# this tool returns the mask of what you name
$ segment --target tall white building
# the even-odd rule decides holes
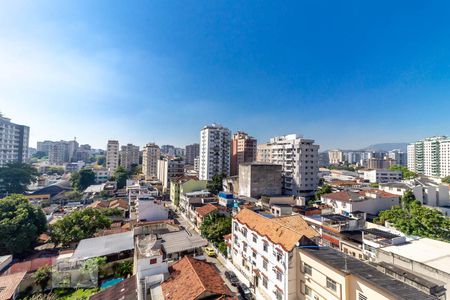
[[[438,177],[445,177],[450,175],[450,138],[443,136],[437,136],[435,137],[431,137],[409,144],[407,149],[408,153],[408,168],[411,170],[424,175]]]
[[[128,145],[123,145],[121,146],[120,157],[120,166],[124,167],[127,171],[131,170],[131,166],[134,165],[138,165],[139,163],[139,146],[136,146],[132,144],[126,144]]]
[[[3,117],[0,113],[0,167],[1,167],[9,163],[18,162],[20,163],[25,162],[28,156],[29,136],[29,127],[27,126],[16,124],[11,122],[10,118]]]
[[[106,162],[106,168],[111,172],[113,172],[118,168],[119,164],[119,142],[116,140],[109,140],[107,145]]]
[[[319,170],[318,155],[319,145],[315,145],[313,139],[305,139],[295,134],[290,134],[283,136],[278,136],[270,139],[268,143],[258,145],[257,157],[257,161],[278,164],[282,165],[283,169],[283,189],[286,194],[304,196],[308,196],[313,195],[317,187],[319,181],[318,170]]]
[[[211,180],[214,175],[222,173],[229,177],[230,172],[230,161],[231,139],[231,131],[223,126],[216,124],[204,126],[200,133],[199,178],[201,180]]]
[[[158,160],[158,163],[157,176],[163,185],[163,190],[167,191],[169,187],[170,181],[172,178],[185,175],[184,174],[184,161],[180,159],[173,159],[166,158]]]
[[[142,167],[143,175],[144,173],[146,179],[153,179],[157,178],[158,162],[160,158],[161,152],[159,146],[154,143],[148,143],[143,149],[143,158]]]

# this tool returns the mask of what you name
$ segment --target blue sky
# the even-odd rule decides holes
[[[198,141],[200,128],[207,123],[218,122],[234,130],[245,130],[263,142],[274,135],[297,133],[316,140],[322,150],[330,148],[357,148],[379,142],[408,142],[431,135],[450,134],[450,7],[449,1],[296,1],[280,3],[276,1],[74,1],[15,1],[0,2],[0,111],[17,122],[31,126],[31,146],[41,139],[69,139],[75,136],[80,142],[103,148],[111,138],[142,145],[149,141],[180,146]]]

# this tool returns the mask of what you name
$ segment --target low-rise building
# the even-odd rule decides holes
[[[170,179],[177,178],[184,175],[184,161],[178,158],[174,159],[165,158],[158,160],[157,178],[161,181],[163,187],[163,191],[169,191]]]
[[[282,194],[282,187],[283,183],[282,172],[282,165],[258,162],[253,162],[249,163],[244,163],[239,165],[239,194],[247,197],[258,198],[264,195],[269,196]]]
[[[395,171],[383,169],[377,169],[373,170],[368,170],[364,171],[364,180],[366,180],[370,182],[371,183],[381,183],[396,182],[402,180],[402,172],[400,171]]]
[[[180,202],[180,195],[192,192],[206,190],[208,181],[204,180],[200,180],[196,177],[183,176],[177,178],[171,179],[170,190],[170,199],[175,206],[178,206]]]

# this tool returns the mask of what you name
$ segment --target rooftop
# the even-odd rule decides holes
[[[366,234],[369,234],[386,239],[391,239],[400,237],[401,236],[392,233],[375,228],[367,228],[369,229],[365,229],[362,231]]]
[[[12,299],[13,295],[14,295],[16,290],[22,281],[24,277],[26,274],[26,272],[20,272],[9,275],[0,276],[0,299]]]
[[[218,210],[219,208],[214,205],[210,203],[209,203],[197,208],[196,207],[196,212],[202,217],[204,217],[209,214],[213,212]]]
[[[313,257],[317,260],[345,274],[356,276],[384,291],[392,295],[392,299],[419,300],[438,300],[435,296],[428,295],[377,270],[376,268],[361,261],[336,250],[328,248],[310,249],[302,249],[301,251]]]
[[[233,296],[233,294],[227,286],[215,268],[215,266],[210,263],[198,260],[188,256],[186,256],[174,264],[170,268],[170,278],[161,284],[161,285],[165,299],[170,300],[175,300],[182,299],[189,300],[198,299],[204,296],[209,296],[209,299],[216,299],[223,296]],[[212,298],[216,294],[217,298]]]
[[[129,232],[120,233],[97,237],[86,239],[81,240],[78,245],[74,253],[73,258],[82,260],[94,257],[98,257],[117,253],[128,250],[134,249],[133,232],[129,230]]]
[[[199,235],[194,233],[190,234],[185,230],[175,232],[167,233],[161,235],[163,248],[166,254],[192,250],[196,248],[207,246],[208,243],[206,239],[203,238]]]
[[[137,283],[136,276],[134,275],[129,278],[122,281],[91,296],[89,299],[92,300],[133,300],[137,299]]]
[[[318,233],[310,227],[300,215],[296,215],[274,218],[268,218],[248,209],[243,208],[234,218],[238,222],[245,225],[250,229],[257,232],[259,235],[267,237],[272,242],[281,246],[285,251],[291,251],[303,236],[310,238],[318,236]]]
[[[339,201],[350,202],[363,201],[371,199],[371,200],[375,199],[371,196],[376,194],[376,198],[398,198],[399,196],[380,190],[371,189],[373,190],[344,191],[341,191],[322,195],[323,198]]]

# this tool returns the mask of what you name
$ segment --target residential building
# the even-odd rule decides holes
[[[215,124],[204,126],[200,133],[200,149],[199,180],[211,180],[215,175],[220,174],[230,175],[230,155],[231,131],[223,126]]]
[[[119,142],[116,140],[109,140],[107,144],[106,161],[106,167],[111,173],[115,171],[118,168],[119,164]]]
[[[147,180],[157,178],[158,162],[159,159],[161,154],[159,146],[154,143],[149,143],[143,148],[142,172]]]
[[[194,160],[194,171],[197,175],[199,174],[200,166],[200,157],[196,157]]]
[[[111,176],[111,171],[110,173],[109,169],[101,167],[97,167],[92,169],[95,175],[95,183],[97,183],[98,184],[107,182]]]
[[[120,166],[122,166],[125,170],[130,171],[133,165],[139,165],[139,146],[136,146],[132,144],[126,144],[128,145],[123,145],[121,146],[120,157]]]
[[[344,161],[344,155],[343,151],[339,150],[329,150],[328,153],[329,164],[332,165],[338,165],[343,163]]]
[[[263,195],[267,196],[280,195],[282,194],[282,185],[283,181],[282,174],[282,165],[268,163],[254,162],[241,164],[239,166],[239,195],[254,198],[258,198]]]
[[[49,148],[53,142],[48,140],[44,141],[38,141],[37,144],[37,148],[36,148],[38,152],[44,152],[47,156],[49,152]]]
[[[161,149],[161,154],[167,154],[165,155],[175,156],[175,147],[172,145],[162,145],[160,149]]]
[[[239,165],[243,163],[250,163],[256,161],[257,147],[257,140],[244,132],[238,131],[233,136],[231,143],[231,156],[230,175],[233,176],[238,175],[239,171]]]
[[[180,195],[180,200],[179,207],[181,211],[187,219],[194,223],[196,222],[196,208],[204,205],[208,203],[217,202],[217,198],[207,190],[198,191],[185,193]]]
[[[434,136],[436,137],[431,137],[409,144],[407,149],[408,153],[408,169],[424,175],[438,177],[443,177],[450,176],[450,138],[443,136]]]
[[[266,217],[248,209],[244,208],[233,218],[232,227],[232,234],[230,248],[232,263],[251,284],[257,299],[275,299],[280,300],[295,299],[300,288],[296,266],[297,257],[295,255],[296,248],[301,245],[314,245],[313,240],[318,237],[318,233],[310,227],[306,223],[300,215],[272,218]]]
[[[374,170],[365,170],[364,173],[364,180],[368,180],[371,183],[384,183],[400,181],[402,180],[402,172],[400,171],[395,171],[384,169],[376,169]]]
[[[48,156],[49,164],[52,165],[61,165],[67,162],[69,162],[69,142],[65,141],[58,141],[56,142],[51,142],[48,147]]]
[[[170,199],[176,207],[178,206],[180,201],[180,195],[187,193],[205,190],[207,187],[207,180],[200,180],[196,177],[181,176],[183,177],[173,178],[171,179],[170,190]]]
[[[28,126],[16,124],[11,122],[11,119],[4,117],[0,114],[0,167],[5,166],[6,164],[15,162],[22,163],[27,161],[28,157],[29,139],[29,135],[30,129]]]
[[[358,211],[364,212],[370,214],[376,215],[383,210],[388,210],[393,207],[400,204],[400,197],[397,195],[391,194],[387,192],[373,189],[374,190],[364,190],[354,191],[346,190],[338,192],[325,194],[321,196],[321,201],[333,207],[333,212],[337,214],[349,215],[353,212]]]
[[[388,152],[388,157],[394,160],[396,165],[408,166],[407,165],[407,153],[404,152],[398,149],[395,149]]]
[[[306,139],[295,134],[288,135],[271,138],[269,142],[265,144],[258,145],[258,155],[257,160],[260,162],[272,163],[282,165],[283,177],[283,192],[287,194],[299,196],[312,196],[316,190],[319,180],[318,173],[319,169],[318,162],[318,155],[319,145],[315,145],[313,139]]]
[[[395,160],[391,158],[381,157],[371,157],[367,159],[364,162],[365,167],[369,169],[387,169],[391,166],[396,164],[396,162]]]
[[[135,206],[136,218],[137,221],[159,221],[168,219],[168,210],[160,200],[156,200],[152,197],[144,197],[140,195],[135,202]]]
[[[164,191],[168,191],[171,179],[177,177],[183,176],[184,172],[184,161],[179,158],[173,159],[168,157],[158,160],[157,178],[161,181]]]
[[[306,248],[299,247],[298,255],[299,283],[301,287],[299,290],[299,298],[309,300],[336,300],[347,299],[368,300],[372,299],[383,300],[399,299],[404,300],[418,299],[429,300],[438,300],[436,296],[427,294],[401,281],[389,276],[378,270],[374,267],[359,260],[333,249],[327,248],[312,247]]]
[[[184,158],[185,156],[185,150],[184,148],[180,148],[176,147],[174,150],[175,157],[179,157]]]
[[[200,149],[200,145],[197,143],[193,143],[195,144],[187,145],[185,148],[185,159],[186,165],[194,165],[194,161],[199,155]]]

